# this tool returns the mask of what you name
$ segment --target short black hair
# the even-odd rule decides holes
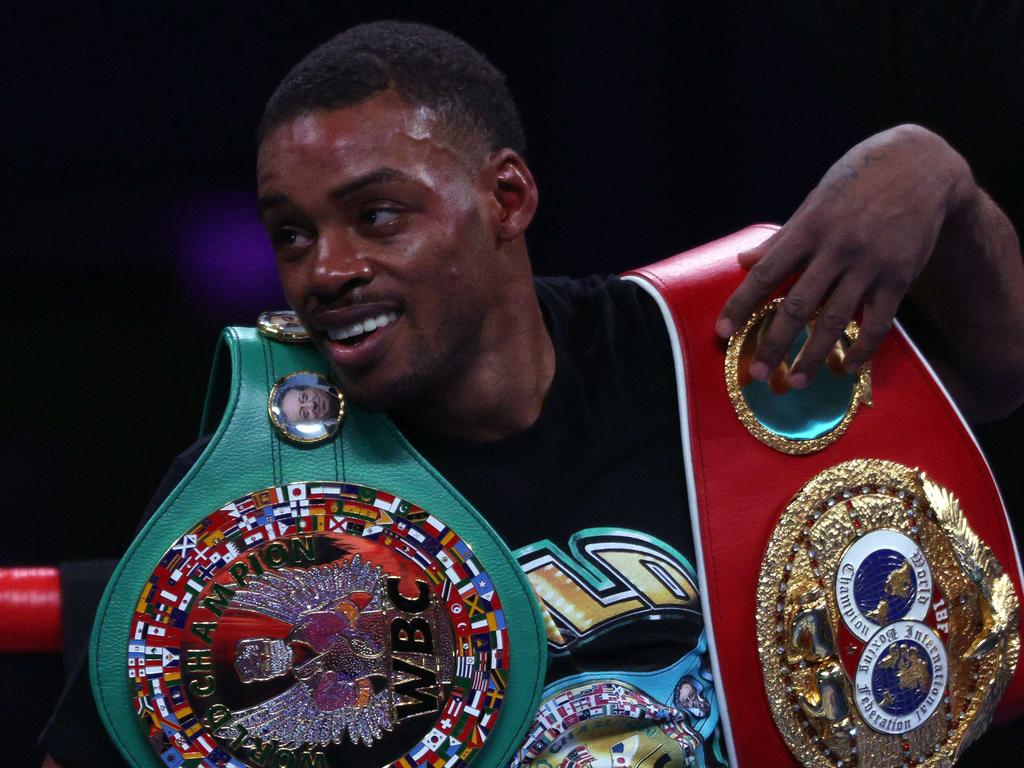
[[[445,31],[424,24],[394,21],[382,21],[353,26],[312,51],[285,76],[267,103],[256,135],[260,144],[276,127],[306,112],[357,105],[379,92],[391,89],[410,103],[434,109],[456,137],[479,140],[490,151],[508,147],[523,155],[525,151],[525,137],[521,119],[502,74],[486,57],[461,39]]]

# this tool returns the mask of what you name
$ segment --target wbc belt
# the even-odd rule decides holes
[[[770,301],[725,345],[716,338],[713,325],[722,305],[744,277],[735,256],[765,240],[777,228],[755,225],[723,239],[627,275],[655,298],[668,324],[677,370],[684,455],[706,626],[725,733],[732,765],[878,766],[949,765],[992,719],[1006,719],[1024,712],[1024,672],[1018,662],[1021,565],[1000,495],[978,446],[941,384],[898,324],[879,347],[869,368],[846,378],[823,370],[808,389],[777,396],[745,374],[758,332],[778,304]],[[857,335],[852,323],[834,353],[840,355]]]
[[[544,628],[528,582],[507,547],[471,505],[434,470],[385,417],[345,407],[295,318],[280,316],[254,329],[229,327],[221,338],[204,416],[204,433],[213,432],[205,451],[142,530],[115,571],[101,601],[90,645],[90,671],[97,707],[114,743],[132,766],[311,767],[507,764],[536,711],[546,671]]]

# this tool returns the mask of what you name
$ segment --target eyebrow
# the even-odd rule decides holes
[[[357,178],[343,184],[331,190],[329,194],[332,199],[342,198],[373,184],[386,182],[408,180],[408,176],[400,171],[389,167],[385,167],[367,173]],[[285,194],[276,193],[260,197],[257,203],[257,212],[260,216],[268,210],[284,205],[289,200]]]

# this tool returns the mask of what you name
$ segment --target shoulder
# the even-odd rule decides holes
[[[631,332],[656,330],[663,325],[660,312],[654,302],[637,285],[614,276],[593,276],[585,278],[549,277],[534,278],[538,298],[550,322],[559,321],[565,324],[565,329],[577,342],[603,334],[615,339]]]
[[[666,328],[659,309],[653,300],[635,284],[613,276],[594,276],[580,279],[563,277],[535,279],[536,291],[558,353],[573,358],[586,374],[601,374],[606,381],[607,367],[659,369],[671,365],[671,355]]]

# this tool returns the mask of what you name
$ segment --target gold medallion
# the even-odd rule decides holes
[[[261,313],[257,320],[257,329],[263,336],[277,341],[293,343],[303,343],[310,340],[310,336],[298,318],[295,312],[291,310],[280,310]]]
[[[805,389],[786,389],[784,372],[794,361],[813,330],[814,319],[796,335],[783,362],[768,381],[751,380],[748,369],[759,338],[769,324],[783,299],[776,299],[762,306],[729,340],[725,360],[725,380],[731,402],[741,423],[757,440],[783,453],[801,455],[820,451],[840,438],[852,421],[859,406],[871,404],[871,364],[866,364],[855,374],[844,373],[842,366],[846,350],[855,342],[859,332],[857,324],[851,321],[835,344],[826,364]]]
[[[1015,669],[1020,647],[1018,601],[1013,584],[987,546],[973,533],[954,496],[916,470],[890,461],[862,459],[840,464],[813,477],[793,498],[774,530],[762,563],[758,586],[757,637],[764,681],[773,717],[790,751],[806,766],[837,768],[865,765],[893,768],[900,766],[949,766],[986,727]]]

